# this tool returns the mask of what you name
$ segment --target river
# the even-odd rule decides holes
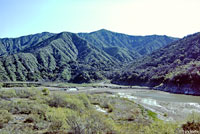
[[[148,89],[147,87],[140,87],[136,86],[138,87],[128,89],[100,88],[81,88],[80,92],[81,91],[92,93],[106,93],[111,94],[115,96],[124,97],[134,101],[134,102],[139,104],[148,109],[156,113],[157,113],[158,117],[159,118],[166,121],[184,121],[187,117],[187,116],[193,112],[198,113],[200,114],[200,96],[195,96],[178,94],[174,94],[161,91]]]
[[[121,86],[110,84],[101,84],[102,87],[75,87],[79,90],[77,91],[65,91],[66,88],[50,87],[48,87],[49,90],[54,91],[72,92],[77,93],[77,92],[92,93],[106,93],[109,95],[128,98],[128,99],[132,100],[136,103],[141,105],[147,109],[148,109],[156,113],[157,113],[158,117],[159,118],[166,121],[182,121],[186,119],[187,115],[191,114],[193,112],[199,113],[200,115],[200,96],[195,96],[178,94],[174,94],[156,90],[151,90],[150,88],[137,86],[129,88],[125,86]],[[26,87],[15,87],[14,89],[26,89]],[[38,89],[42,89],[45,87],[37,87]],[[7,89],[11,89],[13,88],[5,88]]]

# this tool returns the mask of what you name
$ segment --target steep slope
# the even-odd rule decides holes
[[[191,94],[200,95],[200,38],[200,32],[192,35],[188,36],[169,45],[159,50],[152,53],[153,54],[144,58],[139,61],[132,64],[125,68],[123,73],[117,73],[113,80],[114,83],[129,84],[133,85],[131,84],[149,85],[158,89],[172,92],[179,93]]]
[[[151,53],[155,50],[165,46],[170,43],[178,39],[176,38],[171,38],[173,37],[155,35],[147,36],[132,36],[124,34],[113,32],[103,29],[98,31],[90,33],[79,33],[78,35],[86,40],[92,44],[95,44],[95,46],[103,50],[108,54],[113,57],[122,62],[128,62],[136,59],[143,56]]]
[[[29,47],[42,41],[52,36],[53,35],[55,34],[52,33],[45,32],[41,33],[32,35],[23,36],[18,38],[6,38],[0,39],[0,56],[5,55],[16,53],[23,49],[27,47]]]
[[[1,80],[24,81],[47,80],[53,81],[56,80],[62,80],[76,82],[79,80],[79,82],[89,82],[90,80],[103,79],[99,71],[103,71],[112,67],[116,62],[110,58],[107,54],[101,51],[90,44],[86,41],[80,38],[76,34],[70,33],[60,33],[38,43],[24,49],[19,53],[7,56],[3,56],[0,60],[0,64]]]
[[[76,34],[67,32],[63,32],[58,34],[44,33],[20,37],[18,38],[12,38],[0,39],[0,80],[5,81],[61,81],[76,82],[80,83],[85,82],[90,82],[110,77],[114,68],[120,68],[122,64],[132,61],[144,55],[151,52],[156,49],[166,45],[166,44],[177,39],[163,36],[131,36],[123,34],[116,33],[105,30],[101,30],[99,31],[87,34],[83,33]],[[149,45],[147,48],[149,52],[142,52],[142,55],[138,50],[146,48],[144,47]],[[150,46],[152,47],[150,50]]]

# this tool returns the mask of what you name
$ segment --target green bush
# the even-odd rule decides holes
[[[146,134],[176,134],[177,132],[178,125],[174,123],[170,122],[171,123],[167,123],[162,121],[156,121],[149,126],[144,127],[143,129],[143,133]]]
[[[0,90],[2,88],[4,84],[2,83],[0,83]]]
[[[200,122],[200,113],[194,112],[193,112],[187,116],[186,121],[189,122]]]
[[[24,83],[23,82],[22,87],[27,87],[27,85],[28,84]]]
[[[12,121],[12,114],[10,113],[6,110],[0,110],[0,128],[3,128],[3,124],[8,123],[11,119]]]
[[[36,102],[19,101],[18,101],[17,102],[13,102],[9,104],[10,110],[11,113],[16,114],[36,114],[40,115],[40,116],[42,119],[45,115],[46,111],[48,107],[48,105],[44,104],[40,104]]]
[[[89,108],[91,105],[87,95],[85,94],[77,94],[78,100],[79,98],[81,102],[82,100],[82,102],[86,108]]]
[[[166,117],[169,115],[166,113],[165,112],[163,116]]]
[[[51,123],[50,128],[52,130],[58,130],[67,129],[68,127],[68,126],[66,122],[67,115],[70,113],[72,113],[72,111],[68,109],[63,108],[59,107],[61,108],[49,108],[47,112],[46,113],[47,122],[48,121]]]
[[[70,131],[73,133],[84,133],[91,134],[108,133],[116,133],[115,126],[116,128],[115,124],[112,119],[107,118],[105,115],[95,111],[91,110],[90,112],[90,110],[86,112],[81,114],[77,114],[73,113],[73,114],[67,116],[67,123],[70,127]]]
[[[7,131],[9,130],[1,130],[1,134],[9,134],[11,133]]]
[[[24,98],[35,99],[41,95],[41,92],[40,91],[36,89],[32,89],[31,87],[31,89],[29,88],[26,89],[16,90],[16,93],[17,97],[22,98]]]
[[[23,101],[20,101],[16,102],[12,102],[10,105],[10,109],[11,107],[10,111],[11,113],[16,114],[30,114],[32,110],[32,108],[30,104],[30,103]]]
[[[13,103],[7,100],[1,100],[0,103],[0,109],[6,110],[9,111],[11,110],[13,104],[11,104]]]
[[[44,91],[37,90],[32,88],[27,90],[1,90],[0,94],[2,98],[14,98],[12,99],[1,99],[0,104],[0,126],[1,128],[0,133],[5,131],[3,130],[8,128],[7,127],[3,128],[12,118],[12,114],[15,114],[21,116],[22,113],[27,115],[22,115],[24,118],[23,122],[16,122],[21,124],[16,124],[16,130],[9,130],[9,133],[44,133],[48,134],[59,133],[85,133],[89,134],[112,133],[124,133],[129,134],[136,133],[153,134],[151,133],[164,134],[171,134],[176,133],[177,128],[181,129],[180,125],[174,124],[170,122],[166,123],[161,121],[157,118],[157,114],[151,111],[145,109],[141,106],[122,98],[110,97],[106,95],[101,95],[71,94],[67,94],[63,92],[45,95],[47,89],[43,89]],[[194,113],[187,117],[189,121],[200,121],[200,117],[198,113]],[[96,111],[91,104],[90,101],[94,104],[106,109],[107,109],[108,113],[103,113]],[[37,99],[32,99],[35,97]],[[149,118],[145,117],[149,116]]]
[[[156,113],[149,110],[147,110],[147,112],[148,116],[152,118],[154,121],[158,120],[157,115]]]
[[[53,94],[48,101],[49,106],[54,107],[63,107],[68,108],[79,111],[80,110],[86,109],[85,108],[85,107],[83,103],[78,97],[77,95],[73,95],[61,94]]]
[[[9,90],[4,90],[0,91],[0,98],[5,98],[3,99],[7,98],[11,98],[16,97],[16,93],[15,90],[11,90],[7,89]]]
[[[0,110],[0,123],[8,123],[12,118],[12,114],[7,111],[8,110]]]
[[[48,88],[46,88],[42,89],[42,91],[43,95],[47,95],[46,96],[50,94],[50,92]]]
[[[114,109],[114,107],[109,103],[105,102],[102,104],[100,104],[100,107],[108,110],[106,111],[109,113],[111,113]]]

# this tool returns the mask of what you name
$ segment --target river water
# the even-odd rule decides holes
[[[166,121],[184,121],[187,117],[188,115],[193,113],[194,112],[198,114],[200,114],[200,96],[183,95],[177,94],[173,94],[165,92],[154,90],[149,90],[143,89],[131,90],[131,89],[128,91],[121,91],[117,93],[120,97],[123,97],[128,98],[143,106],[143,107],[157,113],[159,118]]]
[[[174,94],[156,90],[152,90],[146,87],[140,87],[136,86],[138,87],[128,89],[102,88],[83,88],[82,91],[93,92],[111,93],[115,96],[127,98],[134,101],[134,102],[139,104],[148,109],[156,113],[157,113],[158,117],[159,118],[166,121],[184,121],[187,117],[188,115],[193,113],[194,112],[198,114],[200,114],[200,96],[195,96],[178,94]]]

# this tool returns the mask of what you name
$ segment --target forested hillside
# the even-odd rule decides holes
[[[154,35],[146,36],[133,36],[120,33],[113,32],[103,29],[98,31],[90,33],[79,33],[78,35],[96,46],[104,51],[111,56],[116,58],[117,59],[121,62],[127,62],[131,61],[148,54],[152,53],[153,51],[163,47],[176,40],[178,39],[176,38],[165,36]]]
[[[158,89],[179,93],[194,94],[200,94],[200,71],[199,73],[200,67],[200,33],[195,33],[197,34],[190,35],[180,40],[174,42],[169,45],[154,52],[150,55],[134,63],[129,65],[125,68],[121,74],[121,72],[117,72],[112,82],[116,83],[132,85],[146,85],[154,87]]]
[[[86,41],[80,38],[76,34],[68,33],[61,33],[53,36],[45,40],[38,43],[34,44],[30,47],[28,47],[15,54],[3,56],[1,59],[1,80],[22,81],[32,81],[47,80],[52,81],[59,80],[68,81],[74,79],[80,80],[85,80],[85,82],[88,82],[93,79],[93,78],[90,78],[90,74],[96,79],[102,79],[97,76],[98,70],[104,70],[111,65],[115,64],[115,61],[112,59],[105,53],[94,47]]]
[[[32,35],[23,36],[18,38],[6,38],[0,39],[0,56],[10,54],[16,53],[23,49],[27,47],[31,47],[34,44],[36,44],[52,36],[53,35],[55,34],[52,33],[45,32],[41,33]]]
[[[0,39],[0,80],[3,81],[61,81],[81,83],[86,82],[91,82],[108,78],[112,72],[112,70],[116,68],[120,68],[124,63],[132,62],[137,59],[145,55],[150,53],[159,48],[165,46],[169,43],[178,39],[170,37],[154,35],[150,36],[131,36],[123,34],[115,33],[110,31],[104,30],[100,30],[95,32],[89,33],[82,33],[76,34],[67,32],[63,32],[58,34],[54,34],[45,32],[40,34],[30,35],[17,38],[8,38]]]

